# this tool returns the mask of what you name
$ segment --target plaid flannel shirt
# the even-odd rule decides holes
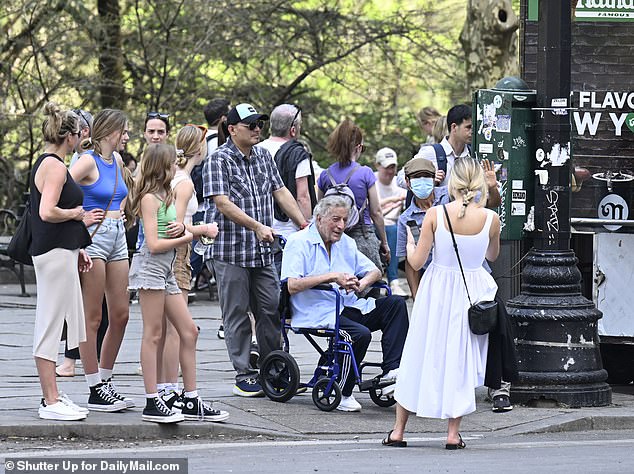
[[[225,144],[216,149],[210,157],[205,161],[203,169],[203,192],[206,201],[205,222],[218,222],[219,233],[214,243],[208,247],[205,255],[206,259],[215,259],[247,268],[268,266],[274,263],[270,244],[258,241],[255,232],[232,221],[219,212],[213,202],[213,196],[226,195],[235,205],[252,218],[268,227],[273,225],[273,192],[284,186],[274,161],[269,152],[261,147],[253,146],[249,157],[245,157],[229,138]]]

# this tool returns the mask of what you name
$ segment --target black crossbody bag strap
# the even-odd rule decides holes
[[[471,307],[472,304],[469,293],[468,288],[461,261],[458,249],[453,230],[449,216],[445,205],[442,205],[446,218],[448,227],[451,234],[452,239],[454,248],[457,258],[461,272],[463,280],[469,301]]]

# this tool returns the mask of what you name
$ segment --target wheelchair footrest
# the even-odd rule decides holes
[[[395,383],[395,381],[387,381],[381,382],[380,375],[374,378],[369,380],[363,381],[359,384],[359,389],[362,391],[366,391],[372,389],[380,389],[386,387]]]

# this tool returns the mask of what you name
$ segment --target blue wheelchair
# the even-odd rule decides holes
[[[380,363],[365,362],[357,365],[351,342],[340,339],[339,328],[339,317],[335,317],[335,329],[321,328],[293,328],[290,322],[292,318],[290,300],[287,283],[283,281],[280,302],[282,349],[270,353],[260,364],[260,382],[266,396],[275,402],[286,402],[294,396],[299,388],[312,389],[312,401],[321,411],[332,411],[339,405],[342,395],[339,384],[341,372],[340,360],[346,355],[350,357],[352,369],[360,391],[368,391],[373,402],[380,407],[389,407],[394,404],[393,389],[383,394],[383,390],[395,381],[381,381],[381,374],[367,380],[363,380],[363,370],[369,367],[381,367]],[[306,383],[300,383],[300,371],[296,361],[289,352],[290,347],[288,335],[288,331],[304,336],[320,355],[320,359],[311,379]],[[330,291],[336,295],[335,314],[339,315],[343,299],[338,289],[324,283],[306,291]],[[383,282],[373,284],[374,289],[386,289],[388,294],[391,294],[389,286]],[[327,338],[327,344],[324,349],[314,338]]]

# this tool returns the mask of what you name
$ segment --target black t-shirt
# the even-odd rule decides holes
[[[40,218],[39,211],[41,194],[35,185],[35,175],[43,160],[48,157],[53,157],[63,163],[62,159],[54,154],[43,154],[37,160],[32,169],[30,180],[30,201],[32,237],[30,252],[32,256],[41,255],[55,248],[73,250],[86,247],[92,243],[86,227],[82,221],[72,220],[57,223],[45,222]],[[83,205],[83,193],[81,189],[75,182],[68,171],[66,171],[67,176],[58,201],[57,206],[63,209],[71,209]]]

